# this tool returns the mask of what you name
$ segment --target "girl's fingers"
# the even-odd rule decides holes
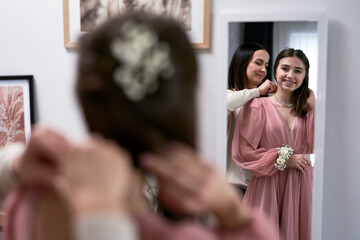
[[[167,176],[171,175],[172,171],[171,167],[167,161],[160,155],[150,154],[152,153],[147,153],[140,156],[140,165],[147,170],[163,176]]]
[[[182,171],[189,176],[200,181],[206,176],[207,168],[203,161],[199,158],[194,150],[180,143],[171,143],[168,147],[166,153],[168,159],[173,164],[176,171]]]
[[[159,155],[151,154],[144,154],[140,159],[141,166],[150,171],[156,174],[159,179],[163,184],[167,186],[169,185],[173,187],[173,188],[182,189],[182,191],[192,192],[196,190],[202,183],[201,178],[194,174],[189,174],[187,170],[182,167],[178,165],[177,161],[171,161]]]

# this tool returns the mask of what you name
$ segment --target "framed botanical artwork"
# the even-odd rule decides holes
[[[182,24],[192,43],[194,48],[203,49],[209,48],[210,42],[210,0],[171,0],[167,1],[159,0],[63,0],[64,41],[65,48],[77,48],[76,41],[81,35],[91,31],[104,21],[114,16],[125,13],[130,11],[143,10],[149,11],[160,15],[171,16],[178,20]]]
[[[29,138],[31,131],[31,126],[35,121],[33,91],[33,75],[24,75],[22,76],[0,76],[0,147],[3,147],[12,142],[19,141],[26,143]]]

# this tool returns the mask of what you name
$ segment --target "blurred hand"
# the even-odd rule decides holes
[[[69,147],[67,140],[61,135],[55,131],[47,128],[37,127],[33,129],[33,130],[27,146],[25,152],[15,160],[12,167],[15,174],[23,183],[42,183],[52,181],[59,171],[59,167],[58,167],[60,160]]]
[[[191,149],[183,145],[177,143],[171,145],[167,151],[161,154],[156,154],[148,153],[143,155],[141,159],[141,166],[157,175],[159,184],[159,195],[158,193],[159,202],[168,209],[178,214],[186,214],[195,215],[207,213],[215,213],[224,227],[237,227],[246,221],[247,217],[247,213],[241,206],[241,197],[231,185],[227,183],[224,177],[210,164],[206,163]]]
[[[309,97],[307,99],[307,103],[309,107],[313,110],[315,109],[315,106],[316,100],[314,92],[310,89],[309,88],[309,93],[310,93]]]
[[[122,149],[114,142],[97,137],[90,140],[86,145],[73,147],[69,152],[63,162],[63,166],[62,170],[64,175],[64,192],[71,205],[74,207],[75,213],[80,215],[95,211],[121,212],[126,212],[128,208],[127,201],[131,184],[132,170],[129,154]]]
[[[289,168],[295,168],[299,170],[300,172],[304,173],[307,167],[310,166],[311,166],[311,164],[308,158],[305,154],[293,154],[287,162],[286,165]]]
[[[267,94],[276,92],[277,88],[275,84],[269,80],[268,79],[264,81],[258,88],[260,92],[260,95],[267,95]]]

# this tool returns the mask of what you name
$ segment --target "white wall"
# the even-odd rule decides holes
[[[57,128],[64,133],[77,138],[81,138],[85,132],[75,100],[73,92],[73,88],[76,56],[75,52],[68,52],[63,46],[62,0],[34,0],[30,1],[22,0],[20,1],[2,1],[0,9],[0,75],[11,75],[32,74],[35,78],[38,113],[39,122]]]
[[[213,100],[222,97],[223,92],[216,88],[218,81],[226,81],[226,79],[217,79],[217,42],[216,38],[219,31],[216,27],[215,22],[220,12],[237,10],[262,11],[266,10],[275,12],[282,11],[300,12],[315,11],[328,11],[329,29],[327,100],[327,110],[324,173],[322,239],[360,239],[359,215],[360,181],[360,146],[360,113],[359,76],[360,62],[359,58],[360,20],[360,1],[356,0],[275,0],[271,1],[265,0],[250,1],[246,0],[213,0],[212,7],[212,46],[209,50],[197,51],[201,68],[199,98],[201,123],[199,130],[200,147],[203,153],[212,159],[216,153],[216,140],[217,134],[214,130],[217,123],[217,114],[222,114],[214,111]],[[82,138],[85,134],[85,129],[73,93],[76,53],[67,51],[63,46],[62,1],[58,0],[22,0],[18,1],[3,1],[0,8],[0,75],[31,74],[35,75],[39,123],[55,127],[74,139]]]

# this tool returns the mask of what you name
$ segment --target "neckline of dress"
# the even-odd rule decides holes
[[[285,120],[282,116],[277,108],[270,99],[269,100],[267,96],[267,100],[275,110],[277,115],[279,115],[280,119],[281,119],[287,128],[288,131],[292,132],[295,124],[296,119],[297,121],[298,116],[295,116],[291,124],[291,127],[289,127],[289,126]]]

